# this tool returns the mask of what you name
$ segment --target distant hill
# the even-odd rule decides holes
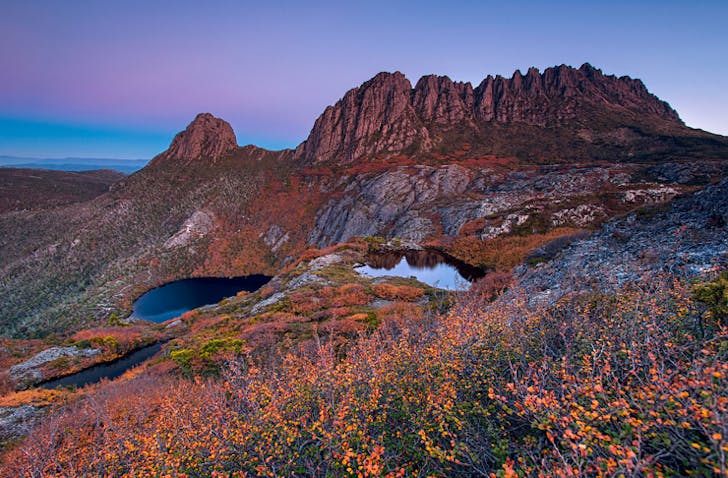
[[[73,171],[60,171],[44,169],[32,169],[4,167],[0,169],[0,214],[11,211],[26,211],[43,209],[90,200],[108,191],[113,183],[127,177],[123,174],[109,169],[77,172]]]
[[[64,158],[33,158],[9,156],[0,156],[0,167],[28,168],[57,170],[68,171],[85,171],[105,169],[110,169],[126,174],[131,174],[144,167],[149,161],[145,159],[133,159],[127,160],[119,159],[97,158],[76,158],[72,157]]]

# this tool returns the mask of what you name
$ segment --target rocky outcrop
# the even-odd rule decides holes
[[[323,247],[346,241],[354,237],[375,236],[400,239],[417,243],[441,235],[454,236],[463,233],[462,228],[469,223],[468,232],[484,240],[514,233],[528,234],[554,227],[588,228],[596,226],[611,217],[641,206],[667,202],[686,189],[678,184],[646,181],[645,172],[635,165],[533,167],[515,171],[485,168],[468,168],[455,164],[437,167],[419,165],[411,167],[402,166],[379,173],[366,173],[353,176],[318,210],[314,226],[308,236],[308,244]]]
[[[40,409],[32,405],[22,405],[14,407],[0,407],[0,443],[6,443],[11,440],[19,438],[27,434],[36,422],[40,413]]]
[[[9,372],[12,379],[22,388],[30,384],[39,382],[44,379],[42,367],[61,358],[88,358],[97,356],[101,354],[101,350],[92,348],[79,349],[73,346],[67,347],[54,347],[41,351],[26,361],[10,367]]]
[[[262,238],[264,243],[275,253],[279,250],[281,246],[290,240],[290,234],[284,231],[281,227],[276,224],[272,224],[268,229],[268,230],[259,234],[259,238]]]
[[[356,178],[346,189],[345,196],[330,201],[318,213],[315,227],[308,236],[309,243],[322,246],[345,241],[352,237],[382,235],[418,242],[439,228],[439,224],[433,223],[430,213],[438,201],[448,200],[459,204],[458,196],[465,192],[471,180],[471,173],[465,168],[455,165],[450,165],[439,168],[417,166],[411,170],[400,168],[377,175],[363,175]]]
[[[640,284],[644,276],[654,277],[663,272],[689,278],[719,270],[728,264],[728,179],[689,196],[675,199],[669,206],[627,216],[607,223],[601,230],[589,237],[574,243],[562,251],[553,261],[533,267],[521,266],[517,269],[517,284],[500,299],[507,302],[517,296],[528,297],[531,306],[549,305],[568,295],[591,291],[608,292],[631,283]]]
[[[186,129],[176,135],[169,149],[162,155],[165,159],[188,160],[205,159],[214,161],[222,155],[238,147],[235,134],[229,123],[208,113],[201,113],[190,123]]]
[[[653,117],[661,120],[682,124],[678,115],[668,104],[649,93],[641,80],[604,74],[587,63],[576,69],[564,65],[546,69],[541,75],[536,68],[530,68],[525,76],[518,71],[509,79],[499,76],[493,77],[489,75],[475,90],[474,114],[477,119],[485,121],[496,121],[501,123],[520,122],[540,126],[555,126],[571,120],[589,124],[586,107],[627,112],[646,117]]]
[[[427,75],[421,78],[417,83],[412,93],[412,102],[416,112],[425,123],[433,123],[446,128],[464,121],[473,125],[474,92],[470,83],[454,82],[446,76]]]
[[[307,162],[325,162],[334,160],[348,164],[361,158],[402,153],[421,153],[440,148],[450,140],[445,133],[454,129],[475,139],[484,134],[493,134],[483,129],[489,126],[518,124],[543,128],[569,127],[592,140],[616,135],[628,143],[639,140],[641,135],[628,128],[618,129],[631,121],[646,125],[656,122],[682,128],[683,124],[675,110],[649,92],[640,80],[603,74],[599,69],[586,64],[578,69],[563,65],[547,69],[542,73],[531,67],[525,76],[518,71],[510,78],[488,76],[475,88],[469,83],[454,82],[446,76],[429,75],[421,78],[414,88],[401,73],[380,73],[360,87],[352,89],[336,104],[327,108],[317,120],[308,138],[296,151],[296,157]]]
[[[176,247],[186,246],[195,240],[205,236],[215,229],[215,219],[214,214],[208,211],[198,210],[193,213],[184,223],[180,229],[164,243],[164,248],[168,249]]]

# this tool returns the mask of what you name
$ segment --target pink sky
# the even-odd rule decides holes
[[[184,127],[198,112],[208,111],[231,122],[241,144],[252,143],[271,148],[293,147],[306,137],[316,117],[348,90],[381,71],[403,71],[413,83],[423,74],[435,73],[477,83],[488,74],[511,75],[515,69],[543,68],[563,63],[578,66],[587,61],[607,73],[641,78],[650,90],[673,105],[689,125],[728,135],[728,97],[722,80],[728,72],[727,2],[699,2],[658,1],[597,3],[572,1],[522,2],[515,6],[492,2],[371,1],[357,5],[332,2],[146,1],[109,2],[36,0],[2,7],[0,57],[4,66],[0,79],[0,155],[150,157],[167,147],[173,134]]]

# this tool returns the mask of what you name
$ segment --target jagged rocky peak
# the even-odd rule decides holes
[[[374,155],[381,152],[393,152],[403,150],[414,145],[423,145],[427,148],[429,141],[428,133],[411,104],[412,85],[401,72],[380,73],[360,86],[349,91],[333,106],[327,107],[323,114],[317,119],[307,140],[298,147],[296,154],[306,161],[326,161],[335,159],[344,162],[350,162],[360,157]]]
[[[469,83],[455,82],[446,76],[427,75],[421,78],[414,87],[400,72],[380,73],[359,87],[352,89],[336,104],[327,108],[317,120],[308,138],[296,151],[296,156],[308,162],[324,162],[332,160],[346,163],[365,157],[411,152],[427,152],[442,142],[448,130],[458,127],[460,131],[470,131],[477,137],[490,122],[505,125],[517,123],[541,127],[571,126],[588,129],[601,127],[599,119],[612,118],[616,124],[628,116],[641,123],[654,121],[684,126],[677,113],[665,102],[650,94],[641,80],[604,74],[598,69],[585,62],[579,69],[564,65],[548,68],[541,74],[537,68],[530,67],[525,75],[518,69],[510,78],[488,76],[475,88]]]
[[[601,110],[606,113],[615,112],[654,118],[683,125],[678,115],[667,103],[650,94],[640,80],[604,74],[598,69],[586,63],[577,69],[564,65],[548,68],[541,74],[536,68],[530,67],[525,77],[518,69],[510,79],[489,76],[474,90],[476,98],[474,114],[478,120],[505,123],[517,122],[540,126],[558,126],[571,122],[588,126],[592,115],[583,108]]]
[[[176,135],[170,147],[165,154],[166,158],[175,159],[192,160],[201,158],[214,160],[229,151],[238,147],[235,134],[229,123],[208,113],[201,113],[190,123],[186,129]]]
[[[415,109],[422,120],[426,122],[432,122],[443,124],[457,122],[471,118],[474,101],[473,89],[470,83],[454,82],[447,76],[426,75],[422,77],[417,83],[412,94],[412,102]]]

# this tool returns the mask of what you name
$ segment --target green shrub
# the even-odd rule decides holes
[[[221,351],[231,351],[239,354],[243,345],[243,341],[238,339],[223,338],[225,339],[211,339],[201,346],[199,352],[200,357],[205,358],[210,358],[218,352]]]
[[[721,323],[725,323],[728,318],[728,270],[723,272],[714,280],[697,284],[693,286],[693,294],[696,299],[706,304],[712,317]]]
[[[108,325],[113,326],[120,326],[129,325],[123,323],[118,315],[114,312],[112,312],[108,319]]]
[[[192,367],[192,361],[197,355],[195,351],[190,349],[183,349],[179,350],[174,350],[170,352],[170,359],[176,363],[180,368],[183,374],[187,374],[191,373]]]

